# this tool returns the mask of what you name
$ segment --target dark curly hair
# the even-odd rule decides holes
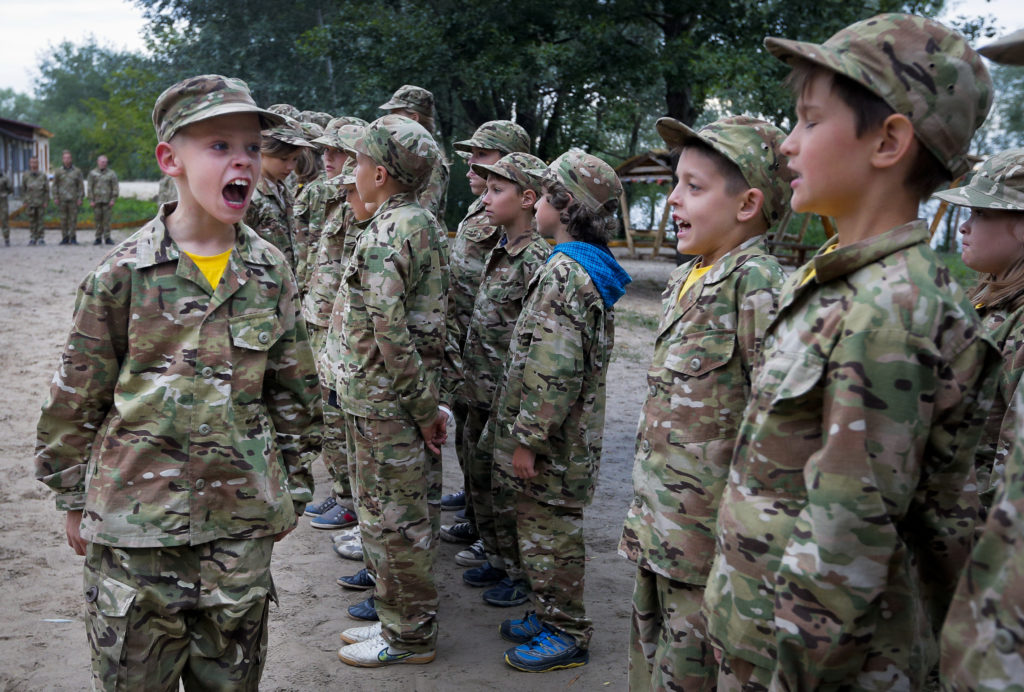
[[[611,199],[604,203],[599,211],[593,213],[571,196],[566,187],[560,183],[549,180],[544,182],[543,191],[549,198],[549,202],[559,213],[560,221],[567,226],[567,232],[576,240],[595,245],[607,245],[619,227],[615,212],[619,205],[618,199]]]

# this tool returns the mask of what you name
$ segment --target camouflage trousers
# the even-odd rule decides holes
[[[62,239],[70,240],[74,238],[77,226],[77,222],[80,206],[76,200],[62,201],[57,202],[57,206],[59,214],[62,234]]]
[[[759,667],[743,659],[737,657],[723,656],[719,668],[717,680],[718,692],[767,692],[770,688],[773,674],[773,670]]]
[[[460,468],[463,473],[463,487],[467,493],[467,517],[473,517],[472,501],[469,495],[469,483],[468,456],[472,451],[471,447],[467,447],[467,436],[466,425],[470,407],[464,403],[456,401],[452,405],[452,411],[455,422],[455,443],[456,455]]]
[[[88,637],[91,649],[93,688],[105,690],[179,690],[179,677],[187,690],[257,690],[266,657],[268,604],[274,593],[270,570],[273,537],[245,540],[217,540],[200,545],[163,548],[119,548],[92,543],[88,545],[84,584]]]
[[[515,491],[498,481],[493,474],[493,435],[483,436],[490,417],[489,410],[470,405],[465,407],[466,413],[463,425],[458,428],[463,433],[463,455],[467,497],[473,508],[475,524],[483,544],[488,561],[492,566],[506,570],[514,580],[524,577],[520,566],[516,527]]]
[[[586,617],[584,602],[585,553],[582,507],[567,507],[545,504],[523,493],[516,493],[517,533],[521,563],[531,590],[531,600],[538,619],[546,625],[572,637],[581,649],[587,649],[593,632],[592,621]]]
[[[421,652],[433,650],[436,644],[438,596],[433,573],[440,527],[441,459],[428,451],[416,423],[405,419],[371,419],[345,414],[347,448],[350,467],[355,472],[353,477],[357,511],[365,560],[368,570],[376,576],[374,599],[384,638],[396,647]]]
[[[95,240],[105,240],[110,239],[110,223],[112,212],[109,202],[97,202],[92,205],[95,224]]]
[[[324,421],[322,450],[320,458],[332,479],[332,494],[339,498],[348,498],[352,496],[352,490],[349,475],[345,433],[344,413],[336,405],[336,395],[333,391],[327,373],[321,370],[320,377]],[[311,345],[318,368],[321,368],[321,355],[325,346],[327,329],[307,322]]]
[[[44,239],[44,221],[46,206],[25,206],[26,217],[29,225],[30,235],[30,241],[39,241]]]
[[[715,690],[717,665],[707,637],[705,623],[699,612],[705,587],[676,581],[638,566],[634,587],[630,635],[629,666],[629,688],[634,691],[645,690],[659,691],[664,690],[695,692]]]
[[[9,205],[7,196],[2,196],[0,199],[0,230],[5,241],[9,240],[10,236],[9,213]]]

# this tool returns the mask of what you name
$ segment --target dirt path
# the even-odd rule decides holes
[[[588,554],[586,603],[596,627],[589,666],[535,676],[508,669],[500,656],[508,646],[496,632],[502,618],[522,615],[522,609],[498,609],[483,604],[479,591],[463,585],[453,556],[461,547],[442,542],[436,569],[440,595],[440,637],[437,658],[431,665],[362,670],[346,667],[337,660],[338,632],[357,623],[346,616],[345,608],[366,595],[338,588],[335,578],[358,571],[360,564],[339,559],[329,549],[329,532],[311,529],[306,521],[274,551],[274,574],[282,605],[272,609],[269,656],[261,688],[268,690],[489,690],[525,686],[534,691],[626,689],[626,644],[633,568],[615,553],[621,524],[631,496],[632,447],[662,287],[672,267],[668,262],[623,262],[636,281],[617,307],[616,353],[609,373],[604,455],[597,497],[585,513]],[[68,330],[77,283],[101,260],[105,249],[90,246],[27,248],[27,231],[13,230],[11,248],[0,247],[0,357],[3,395],[0,399],[0,583],[4,587],[0,613],[0,691],[77,690],[88,688],[87,643],[80,613],[82,560],[65,545],[62,522],[48,491],[32,477],[32,454],[37,414]],[[460,481],[452,447],[445,449],[446,492]],[[327,480],[322,466],[316,465],[318,483]]]

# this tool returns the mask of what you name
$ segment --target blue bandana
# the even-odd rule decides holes
[[[567,255],[581,265],[594,283],[601,296],[606,307],[610,307],[625,294],[625,286],[633,280],[617,262],[608,247],[595,245],[578,241],[557,244],[553,249],[548,261],[559,252]]]

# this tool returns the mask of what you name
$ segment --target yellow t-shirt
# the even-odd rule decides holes
[[[202,256],[186,252],[185,254],[194,262],[209,282],[211,286],[215,291],[227,266],[232,249],[228,250],[215,256]]]
[[[713,265],[710,265],[706,267],[697,267],[692,270],[684,282],[678,294],[677,301],[681,299],[690,288],[711,269]]]
[[[816,277],[816,271],[813,264],[809,264],[807,272],[801,281],[800,286],[803,286]],[[839,245],[831,245],[821,254],[828,254],[838,249]]]

